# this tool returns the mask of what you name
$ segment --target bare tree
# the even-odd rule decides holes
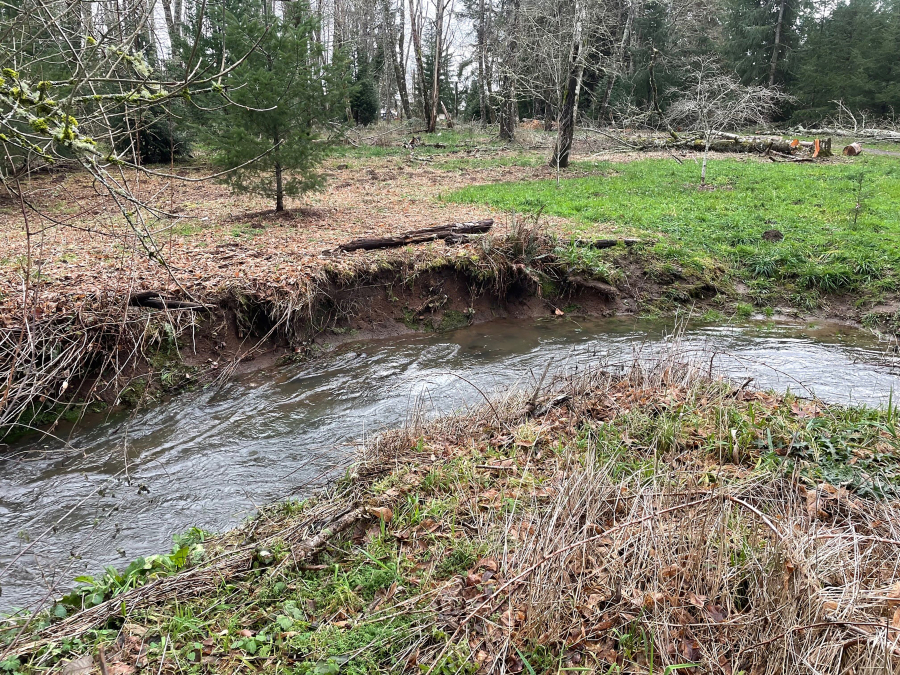
[[[430,118],[431,108],[429,104],[428,87],[426,76],[422,46],[422,37],[424,18],[421,0],[409,0],[411,39],[416,65],[416,77],[420,90],[423,116],[427,129],[434,129]]]
[[[736,75],[724,71],[712,55],[694,58],[689,65],[685,87],[672,93],[675,99],[668,109],[667,118],[672,125],[702,132],[705,141],[701,172],[701,185],[705,185],[710,144],[714,136],[728,130],[738,130],[749,125],[763,124],[770,120],[778,108],[779,103],[787,98],[778,88],[742,85]]]
[[[411,108],[407,89],[405,65],[403,54],[403,40],[401,36],[398,40],[393,14],[396,10],[401,26],[404,21],[404,9],[402,0],[395,11],[391,7],[390,0],[382,0],[383,19],[387,45],[385,49],[389,58],[399,95],[403,114],[409,120],[412,116]]]
[[[518,119],[518,107],[516,83],[519,68],[517,62],[518,57],[519,21],[520,0],[508,0],[508,5],[505,12],[508,18],[506,45],[505,65],[501,89],[502,93],[499,121],[499,135],[502,140],[511,141],[515,140],[515,132]]]
[[[430,97],[426,97],[426,101],[430,98],[428,105],[429,110],[426,120],[426,130],[431,133],[435,132],[439,109],[441,105],[440,96],[440,77],[443,61],[445,46],[445,22],[453,17],[448,15],[450,0],[434,0],[435,9],[434,28],[434,46]]]

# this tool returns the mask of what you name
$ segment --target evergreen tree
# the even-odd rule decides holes
[[[793,118],[798,122],[819,121],[835,111],[835,101],[840,100],[852,111],[867,111],[876,116],[888,116],[900,110],[900,2],[885,4],[872,0],[850,0],[833,8],[832,12],[809,26],[806,47],[800,64],[798,81],[793,91],[799,100],[799,107]]]
[[[772,86],[789,84],[793,77],[794,58],[795,50],[800,42],[798,28],[804,9],[803,0],[724,0],[723,33],[721,55],[726,64],[739,75],[743,84]]]
[[[234,104],[210,119],[206,137],[214,151],[214,160],[221,167],[232,170],[223,179],[235,190],[274,198],[276,212],[284,211],[284,196],[297,196],[321,186],[322,177],[317,169],[329,145],[319,135],[326,122],[343,119],[342,101],[346,100],[346,87],[339,63],[323,66],[322,49],[315,39],[316,21],[297,7],[282,17],[267,15],[263,4],[243,1],[234,13],[226,13],[226,62],[248,56],[228,77],[237,86],[224,88]]]
[[[353,118],[356,124],[366,126],[376,121],[379,115],[379,102],[375,84],[371,75],[368,63],[363,61],[358,68],[355,80],[350,91],[350,106]]]

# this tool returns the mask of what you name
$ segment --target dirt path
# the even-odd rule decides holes
[[[874,155],[896,157],[900,158],[900,152],[887,151],[873,148],[867,148],[863,145],[863,153],[866,154],[866,153]]]

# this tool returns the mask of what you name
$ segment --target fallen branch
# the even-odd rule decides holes
[[[323,255],[333,255],[340,252],[348,252],[358,250],[370,250],[399,247],[412,244],[438,240],[445,240],[449,243],[458,243],[468,238],[467,235],[487,233],[495,222],[491,219],[478,221],[452,224],[427,228],[411,231],[390,237],[357,239],[338,246],[332,250],[323,252]]]
[[[622,238],[620,239],[607,239],[593,240],[575,239],[571,241],[571,245],[578,247],[601,249],[605,249],[614,247],[620,244],[627,246],[639,245],[653,242],[646,242],[642,240],[630,238]]]
[[[132,294],[129,299],[129,306],[145,307],[164,310],[202,310],[209,311],[212,307],[204,304],[190,301],[181,301],[163,297],[159,292],[151,291]]]

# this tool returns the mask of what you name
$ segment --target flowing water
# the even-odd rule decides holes
[[[647,355],[671,346],[671,324],[633,319],[561,320],[532,322],[497,321],[440,335],[425,335],[347,345],[315,362],[262,371],[236,379],[222,388],[186,394],[130,417],[124,414],[109,416],[69,435],[69,445],[46,439],[24,445],[0,459],[0,612],[31,605],[69,588],[74,576],[99,573],[106,564],[121,567],[138,556],[170,550],[172,536],[195,526],[218,532],[234,525],[264,503],[306,493],[351,457],[354,447],[367,435],[404,422],[416,407],[437,415],[484,401],[482,396],[511,385],[532,386],[550,359],[552,372],[571,372],[593,364],[630,361],[637,352]],[[864,332],[833,325],[814,327],[785,324],[733,327],[692,326],[685,331],[678,348],[737,381],[753,377],[755,386],[817,395],[830,402],[884,405],[900,380],[900,369],[887,347]]]

